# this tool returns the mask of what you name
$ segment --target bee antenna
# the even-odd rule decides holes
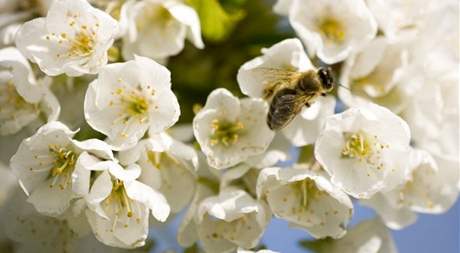
[[[351,92],[351,90],[347,87],[343,85],[340,83],[338,83],[338,87],[339,86]]]

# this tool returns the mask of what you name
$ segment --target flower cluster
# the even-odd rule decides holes
[[[1,220],[11,229],[7,234],[18,251],[37,250],[41,252],[121,252],[148,246],[150,224],[167,223],[175,214],[184,213],[177,234],[177,243],[189,252],[225,253],[275,252],[259,248],[265,230],[273,217],[289,222],[292,227],[304,230],[316,240],[300,243],[319,252],[397,252],[386,228],[401,229],[415,222],[418,213],[438,214],[446,211],[456,202],[460,187],[458,105],[459,62],[458,29],[452,27],[458,18],[458,2],[425,0],[408,2],[367,0],[278,0],[272,10],[290,24],[298,38],[286,38],[239,63],[234,89],[216,88],[194,108],[193,120],[178,120],[187,109],[182,102],[191,94],[179,94],[175,81],[181,74],[170,70],[169,62],[189,47],[206,51],[201,32],[209,34],[210,16],[216,18],[215,26],[223,25],[212,12],[194,1],[168,0],[69,0],[29,1],[0,1],[0,10],[5,20],[0,25],[0,101],[0,171],[10,176],[0,177],[8,199],[0,199]],[[380,218],[348,228],[357,201],[375,210]],[[200,75],[200,58],[187,57],[187,66]],[[220,15],[226,18],[226,27],[234,18],[218,8]],[[270,122],[283,122],[282,129],[274,129]],[[14,189],[16,179],[24,193]]]

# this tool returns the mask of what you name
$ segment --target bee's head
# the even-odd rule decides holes
[[[329,67],[320,67],[317,72],[325,92],[329,92],[332,91],[334,84],[334,80],[332,72],[332,69]]]

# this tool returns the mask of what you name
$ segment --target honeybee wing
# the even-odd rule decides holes
[[[277,68],[272,68],[261,67],[251,70],[255,73],[262,76],[264,80],[263,84],[265,88],[263,92],[264,93],[263,98],[267,99],[271,98],[278,91],[284,88],[290,88],[294,87],[298,80],[302,77],[302,73],[298,71],[289,69]]]
[[[270,105],[269,111],[267,117],[267,123],[270,129],[274,130],[278,130],[283,128],[291,122],[296,116],[302,110],[303,106],[308,105],[311,100],[316,96],[314,93],[305,93],[299,94],[297,90],[289,88],[285,88],[277,92],[274,97]]]

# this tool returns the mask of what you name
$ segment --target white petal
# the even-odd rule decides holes
[[[392,229],[402,229],[416,222],[417,216],[414,212],[404,207],[400,208],[392,206],[386,199],[384,195],[380,194],[375,194],[371,199],[361,200],[361,203],[374,209],[379,215],[382,219],[386,226]]]
[[[230,188],[228,188],[222,191],[221,191],[219,195],[215,197],[211,197],[207,199],[202,202],[199,208],[198,213],[199,221],[207,213],[218,219],[225,220],[223,221],[230,222],[241,217],[245,214],[257,211],[259,207],[255,201],[245,192],[241,190],[237,190]]]
[[[164,222],[168,217],[170,213],[170,208],[166,200],[162,194],[156,191],[150,187],[137,181],[131,181],[129,182],[125,182],[125,186],[127,193],[130,198],[138,201],[144,204],[152,211],[152,215],[159,221]]]
[[[104,201],[111,193],[113,185],[110,175],[107,171],[103,171],[102,174],[97,177],[93,184],[89,193],[85,198],[87,202],[90,209],[91,209],[101,217],[108,219],[107,215],[100,205],[102,201]]]
[[[109,161],[105,161],[107,162],[102,162],[96,165],[96,166],[101,167],[103,167],[102,164],[107,166],[108,169],[111,175],[112,175],[116,178],[126,182],[133,181],[139,177],[141,173],[141,168],[136,164],[131,164],[124,168],[117,163],[115,162]]]
[[[33,204],[37,211],[46,215],[53,216],[57,216],[63,213],[70,206],[70,202],[74,195],[72,191],[68,187],[64,189],[57,187],[50,187],[49,184],[51,183],[42,183],[33,191],[27,201]]]
[[[0,66],[7,68],[11,68],[11,72],[13,76],[13,81],[16,88],[18,92],[24,99],[30,103],[36,103],[40,101],[45,92],[45,87],[38,85],[36,81],[31,68],[29,64],[23,55],[15,48],[9,47],[0,50]]]
[[[194,217],[195,217],[197,209],[202,200],[212,195],[213,195],[213,191],[209,187],[199,184],[198,184],[192,201],[178,229],[177,236],[177,240],[180,245],[184,247],[189,247],[193,245],[198,239],[197,228]]]
[[[89,193],[90,181],[90,172],[89,167],[101,161],[93,156],[85,152],[84,152],[79,155],[75,165],[75,168],[72,174],[72,191],[79,195],[85,195]]]
[[[335,99],[332,97],[326,97],[324,98],[320,98],[308,108],[304,107],[300,114],[296,116],[292,122],[288,126],[282,130],[284,135],[296,146],[303,146],[313,144],[316,140],[323,126],[325,118],[329,116],[334,114],[335,104]]]
[[[200,49],[204,48],[204,44],[201,37],[201,30],[199,17],[194,9],[181,3],[171,1],[164,4],[172,16],[182,23],[188,27],[187,36],[190,41],[194,44],[194,46]]]
[[[93,154],[101,158],[112,160],[114,158],[111,148],[112,147],[103,141],[96,139],[87,139],[89,140],[79,141],[74,140],[73,143],[74,145],[83,150]]]

